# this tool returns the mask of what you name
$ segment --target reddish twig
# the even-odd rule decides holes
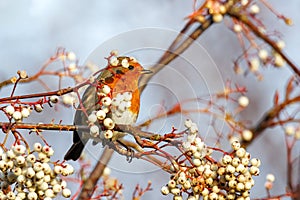
[[[250,21],[246,15],[240,14],[242,13],[238,11],[233,9],[228,10],[228,14],[232,17],[236,19],[247,26],[257,37],[261,39],[269,45],[284,59],[294,72],[297,76],[299,79],[300,77],[300,71],[298,67],[291,60],[278,46],[275,41],[274,41],[269,37],[257,28],[257,26]]]

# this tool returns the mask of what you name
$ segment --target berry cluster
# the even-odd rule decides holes
[[[54,104],[58,102],[59,101],[59,97],[55,95],[51,96],[47,99],[43,99],[39,100],[36,102],[19,104],[15,103],[6,106],[3,110],[6,115],[10,120],[12,119],[16,122],[22,122],[22,120],[29,117],[32,111],[33,110],[34,110],[39,113],[43,111],[43,104],[47,103],[50,104]]]
[[[52,95],[54,96],[45,97],[38,100],[34,102],[21,102],[20,99],[11,102],[7,105],[1,108],[0,108],[5,114],[9,120],[13,120],[16,122],[22,122],[22,120],[29,117],[33,110],[37,112],[42,112],[44,108],[44,104],[48,104],[51,106],[59,101],[61,98],[56,95]],[[64,64],[64,69],[65,71],[59,74],[59,78],[66,76],[72,77],[75,81],[80,82],[83,77],[79,76],[80,69],[77,64],[78,62],[76,56],[74,52],[70,52],[60,51],[63,49],[59,49],[57,53],[51,60],[53,62],[56,60],[61,60]],[[17,72],[18,76],[12,77],[10,81],[16,86],[21,81],[28,78],[27,71],[21,70]],[[62,96],[61,101],[65,106],[73,106],[75,101],[75,97],[73,93],[69,93]],[[41,76],[44,72],[40,71]],[[11,95],[15,94],[13,89],[13,91]]]
[[[249,60],[249,67],[250,71],[255,72],[257,72],[260,68],[261,65],[264,65],[271,64],[277,67],[281,67],[284,66],[285,62],[285,61],[279,53],[273,50],[273,51],[270,52],[266,49],[262,48],[258,50],[258,56],[256,57],[254,57]],[[279,49],[283,49],[285,45],[284,41],[280,40],[277,41],[277,46]]]
[[[185,158],[189,162],[184,162],[178,159],[172,163],[172,169],[173,173],[168,183],[164,186],[161,189],[162,194],[166,195],[170,193],[175,197],[173,199],[179,200],[183,198],[183,193],[187,194],[189,200],[194,200],[199,199],[201,195],[205,199],[210,199],[214,200],[221,199],[250,199],[250,190],[254,184],[253,176],[259,175],[260,160],[256,158],[250,158],[250,154],[242,147],[238,141],[235,141],[231,144],[233,151],[229,153],[214,148],[210,148],[205,145],[203,141],[199,138],[197,125],[190,120],[186,120],[185,125],[188,129],[187,132],[188,134],[187,139],[182,146],[185,152],[184,154]],[[216,161],[212,156],[212,151],[219,151],[223,153],[223,155],[220,161]]]
[[[130,108],[131,104],[132,92],[126,92],[117,94],[115,98],[111,98],[111,88],[107,85],[103,85],[98,93],[99,100],[101,109],[97,111],[93,111],[88,117],[88,120],[90,124],[90,134],[92,138],[96,138],[100,137],[100,139],[111,139],[114,135],[114,128],[116,123],[120,122],[124,122],[123,117],[126,117],[126,111]],[[102,131],[100,132],[99,126],[96,125],[96,122],[102,124]],[[113,118],[117,120],[113,120]]]
[[[294,137],[296,140],[300,140],[300,127],[296,127],[290,124],[289,124],[283,129],[285,130],[285,134],[290,137]]]
[[[67,176],[73,174],[74,170],[70,164],[65,164],[51,163],[50,158],[54,153],[53,149],[47,145],[43,146],[39,143],[35,143],[33,152],[28,153],[24,145],[15,145],[10,149],[5,152],[1,151],[0,156],[0,178],[1,182],[0,199],[19,200],[25,199],[32,200],[41,199],[50,200],[60,194],[67,198],[71,196],[71,191],[66,187],[67,185],[66,181],[62,180],[59,176]]]
[[[227,8],[226,7],[222,2],[218,1],[207,1],[204,6],[205,7],[201,7],[201,11],[203,12],[199,13],[200,10],[193,15],[195,19],[202,23],[206,20],[205,16],[207,15],[211,15],[214,22],[217,23],[222,22],[224,18],[224,16],[227,12]],[[260,10],[259,6],[255,3],[248,0],[240,0],[237,5],[244,9],[244,10],[248,10],[246,11],[253,16],[259,13],[261,11]],[[234,31],[238,32],[242,32],[242,27],[238,24],[237,23],[235,27],[234,25]]]
[[[114,131],[115,124],[129,124],[134,122],[128,122],[128,120],[134,120],[127,115],[128,110],[131,106],[132,92],[119,93],[114,97],[112,97],[112,88],[108,85],[102,84],[97,87],[97,93],[99,102],[100,110],[94,111],[88,116],[88,120],[90,125],[90,135],[95,139],[99,138],[102,139],[110,139],[118,133]],[[123,58],[121,61],[116,57],[117,53],[113,51],[108,59],[109,64],[113,66],[122,65],[122,67],[127,68],[129,67],[129,62],[127,58]],[[101,127],[101,132],[99,126],[95,123],[99,123]],[[131,61],[136,59],[130,58]]]

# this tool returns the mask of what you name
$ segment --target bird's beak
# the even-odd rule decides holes
[[[140,72],[143,74],[149,74],[154,73],[150,70],[144,69]]]

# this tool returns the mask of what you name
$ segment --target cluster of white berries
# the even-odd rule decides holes
[[[188,128],[187,133],[187,138],[186,140],[182,145],[186,153],[187,152],[193,159],[193,163],[201,163],[201,159],[210,154],[210,150],[206,148],[206,146],[199,136],[198,135],[198,127],[196,123],[192,122],[192,120],[188,119],[185,122],[185,127]]]
[[[223,16],[227,11],[227,7],[218,1],[208,1],[205,5],[205,7],[208,11],[209,14],[212,15],[212,18],[215,23],[221,22],[222,21],[224,17]],[[248,9],[250,14],[253,15],[255,15],[259,13],[260,11],[260,9],[258,5],[254,3],[252,4],[250,4],[248,0],[242,0],[238,2],[241,6],[246,8]],[[205,16],[203,15],[199,15],[195,17],[197,18],[196,19],[202,23],[205,19]],[[238,32],[242,31],[242,30],[241,26],[238,25],[233,28],[234,31]]]
[[[1,151],[0,156],[0,178],[1,182],[0,199],[19,200],[25,199],[32,200],[40,199],[51,200],[60,194],[67,198],[71,196],[71,191],[66,187],[67,183],[59,177],[61,176],[59,175],[66,176],[73,174],[74,170],[70,164],[54,164],[50,163],[50,157],[54,154],[54,150],[47,145],[43,146],[39,143],[35,143],[33,151],[29,153],[24,145],[15,145],[10,149],[5,152]]]
[[[290,125],[288,125],[284,128],[285,132],[286,135],[292,137],[293,137],[297,140],[300,140],[300,129],[299,127],[295,128],[295,126],[288,124]]]
[[[219,163],[212,158],[212,150],[205,145],[197,135],[198,130],[196,124],[188,120],[184,123],[188,129],[188,136],[187,141],[183,143],[183,147],[185,150],[185,156],[188,156],[188,162],[181,162],[178,160],[174,161],[171,168],[173,173],[168,183],[160,189],[163,195],[173,194],[173,199],[179,200],[183,199],[184,193],[188,195],[187,200],[198,200],[201,196],[204,200],[209,199],[215,200],[220,199],[235,199],[246,200],[250,199],[250,190],[254,184],[253,176],[259,175],[260,160],[256,158],[250,159],[250,154],[245,149],[241,147],[240,143],[236,141],[232,142],[233,153],[224,153]]]
[[[66,69],[71,73],[76,73],[78,72],[77,59],[76,54],[74,52],[70,51],[71,52],[67,52],[61,55],[60,58],[64,63],[65,61],[65,63],[67,67]]]
[[[273,50],[272,52],[269,52],[265,49],[259,49],[258,52],[258,56],[256,57],[251,58],[249,61],[249,70],[253,72],[257,72],[260,68],[260,65],[263,64],[263,65],[270,64],[274,65],[276,67],[282,67],[285,63],[285,61],[279,53]],[[282,49],[285,46],[283,41],[281,40],[280,39],[277,43],[278,48]]]
[[[280,67],[284,66],[285,62],[284,58],[276,51],[275,50],[269,51],[263,48],[262,49],[258,49],[258,56],[256,57],[250,58],[248,61],[248,66],[250,71],[256,73],[260,68],[261,64],[265,65],[267,64],[271,64],[276,67]],[[241,0],[239,2],[242,8],[243,8],[247,9],[248,13],[253,16],[258,14],[260,12],[260,8],[258,4],[255,3],[248,0]],[[234,23],[232,27],[232,29],[235,33],[239,33],[243,31],[243,29],[242,25],[238,23]],[[279,49],[284,49],[285,45],[284,41],[280,40],[279,39],[276,43],[276,44]],[[265,34],[266,34],[266,29],[262,26],[258,26],[259,31]],[[292,23],[290,19],[286,18],[285,21],[288,25],[292,24]],[[237,67],[236,72],[241,74],[242,70],[242,69],[238,67]],[[257,76],[261,79],[263,77],[261,76]]]
[[[108,85],[104,85],[99,89],[98,96],[99,102],[101,103],[101,107],[98,111],[94,111],[88,116],[88,120],[90,124],[90,134],[93,138],[97,138],[97,137],[109,139],[112,138],[113,134],[112,129],[114,128],[115,124],[114,122],[107,114],[111,111],[110,107],[112,103],[112,101],[110,97],[111,89]],[[101,136],[100,134],[100,130],[98,125],[96,124],[97,122],[101,123],[105,129],[101,132]]]
[[[110,53],[111,55],[111,57],[109,57],[109,61],[108,59],[110,65],[112,66],[116,66],[120,65],[125,68],[128,68],[129,66],[129,61],[130,61],[133,62],[137,62],[136,58],[132,57],[131,58],[130,56],[128,61],[128,58],[124,58],[121,60],[120,60],[117,58],[118,52],[115,50]]]
[[[123,123],[127,121],[123,119],[125,118],[131,119],[126,116],[126,113],[131,106],[132,94],[131,92],[118,93],[114,98],[111,98],[112,94],[112,88],[108,85],[103,84],[98,90],[97,95],[98,93],[98,99],[100,103],[100,110],[94,111],[88,116],[88,120],[90,124],[90,135],[94,138],[107,139],[111,139],[115,134],[114,128],[116,123]],[[118,53],[116,51],[112,51],[108,61],[110,65],[115,66],[122,65],[122,67],[127,68],[129,67],[129,60],[126,58],[120,60],[116,57]],[[136,62],[136,58],[130,57],[130,61]],[[101,131],[97,123],[98,123],[104,128]]]
[[[38,103],[31,106],[26,105],[14,104],[8,105],[4,108],[4,112],[10,117],[17,122],[21,122],[24,118],[28,118],[30,115],[33,109],[37,112],[42,112],[43,110],[43,105]],[[59,99],[59,97],[55,95],[49,97],[49,102],[52,103],[57,103]]]
[[[115,118],[122,118],[123,114],[129,109],[131,105],[132,93],[130,92],[126,92],[117,94],[112,100],[111,97],[111,88],[107,85],[102,85],[98,93],[98,97],[100,104],[100,109],[91,113],[88,117],[88,120],[91,126],[90,127],[90,134],[93,138],[97,138],[100,137],[100,139],[111,139],[114,135],[114,130],[113,130],[117,122],[112,119],[113,116]],[[96,123],[102,124],[104,129],[100,131],[99,127]],[[111,117],[108,117],[110,113],[112,117]]]
[[[111,107],[113,114],[117,116],[118,117],[122,117],[125,111],[131,107],[132,92],[125,92],[123,93],[118,93],[112,100],[112,107]]]
[[[25,106],[21,107],[19,106],[9,105],[7,106],[6,106],[4,110],[7,115],[11,117],[17,122],[23,121],[21,120],[24,118],[30,117],[29,116],[31,112],[31,108],[26,106],[25,108]]]

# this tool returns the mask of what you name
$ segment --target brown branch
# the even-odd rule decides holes
[[[228,14],[232,17],[236,19],[247,26],[257,37],[261,39],[273,48],[287,63],[298,77],[299,79],[300,77],[300,71],[296,64],[294,64],[291,60],[278,46],[275,41],[273,41],[270,37],[259,30],[257,26],[250,21],[246,15],[240,14],[242,13],[238,11],[240,10],[231,9],[229,11],[228,9]]]
[[[190,20],[180,32],[168,49],[159,60],[151,69],[153,72],[152,74],[145,76],[144,76],[140,79],[141,91],[143,91],[146,85],[152,77],[165,67],[168,64],[176,58],[186,50],[201,34],[213,24],[213,21],[211,17],[208,17],[204,22],[194,29],[192,33],[188,35],[186,39],[179,45],[180,41],[194,22],[194,20]],[[175,50],[174,47],[178,45],[178,47]]]
[[[294,145],[289,145],[288,140],[287,142],[287,138],[284,139],[286,139],[287,159],[287,184],[290,191],[292,192],[294,191],[293,182],[293,174],[292,170],[293,172],[292,157],[292,146]]]
[[[32,98],[43,97],[55,95],[61,96],[68,93],[72,92],[88,84],[89,80],[87,80],[80,84],[75,87],[69,87],[58,90],[46,92],[41,93],[31,94],[15,96],[0,98],[0,102],[5,102],[13,100],[27,99]]]
[[[242,143],[244,146],[248,146],[250,144],[262,133],[268,128],[270,128],[270,123],[277,117],[278,117],[281,111],[288,106],[295,103],[299,103],[300,101],[300,96],[298,96],[292,99],[288,99],[286,100],[282,103],[273,107],[262,116],[262,117],[254,127],[250,128],[250,130],[253,134],[253,136],[252,140],[248,141],[244,141],[243,139]]]
[[[115,150],[110,149],[107,147],[105,147],[100,158],[95,167],[87,179],[84,183],[82,187],[82,189],[79,195],[78,200],[84,200],[91,199],[92,196],[95,188],[98,181],[102,175],[105,168],[109,162],[111,158],[114,151]]]
[[[57,124],[43,124],[25,123],[16,123],[4,122],[0,122],[0,126],[2,129],[9,130],[23,129],[32,130],[51,130],[66,131],[83,130],[87,130],[90,128],[87,126],[81,126]]]

